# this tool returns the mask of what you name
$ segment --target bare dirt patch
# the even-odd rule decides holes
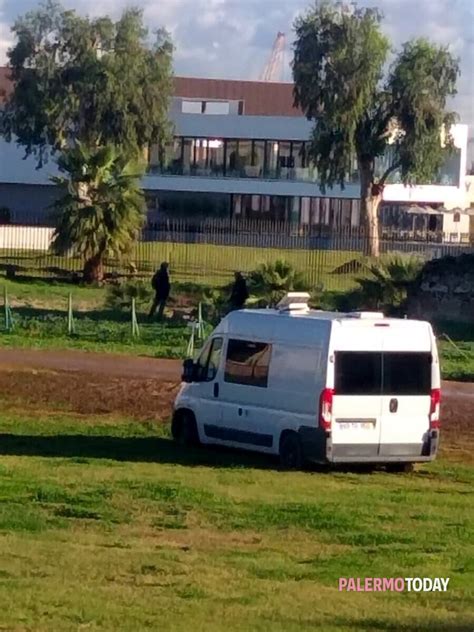
[[[33,369],[33,370],[0,371],[0,395],[3,410],[28,413],[52,413],[64,411],[85,415],[102,415],[117,414],[139,420],[155,420],[166,421],[169,417],[172,405],[178,386],[176,382],[159,381],[155,378],[146,379],[140,378],[107,377],[103,375],[78,372],[57,372]]]

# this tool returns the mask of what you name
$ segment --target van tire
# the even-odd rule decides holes
[[[175,442],[181,446],[195,446],[200,444],[196,421],[194,415],[189,411],[178,411],[173,417],[171,428],[172,436]]]
[[[413,472],[414,467],[413,463],[405,463],[395,463],[389,464],[385,467],[389,473],[398,473],[407,474]]]
[[[281,435],[279,450],[280,464],[284,469],[301,469],[304,465],[305,461],[301,442],[298,435],[294,432],[286,432]]]

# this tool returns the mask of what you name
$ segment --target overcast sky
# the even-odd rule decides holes
[[[136,5],[143,7],[146,21],[150,29],[164,26],[171,32],[175,46],[175,73],[183,75],[222,78],[257,79],[268,58],[277,32],[282,30],[287,35],[285,80],[291,80],[289,65],[291,57],[292,25],[294,18],[308,6],[308,0],[140,0],[101,0],[64,0],[63,5],[93,15],[108,13],[116,17],[125,6]],[[452,51],[461,58],[462,70],[455,106],[463,122],[471,124],[470,136],[474,136],[474,0],[379,0],[375,3],[361,2],[362,5],[378,6],[385,15],[383,27],[396,47],[411,37],[423,35],[451,47]],[[11,42],[10,27],[17,17],[37,6],[36,0],[0,0],[0,64],[6,61],[6,51]]]

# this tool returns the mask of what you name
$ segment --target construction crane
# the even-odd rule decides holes
[[[283,80],[284,70],[284,61],[286,37],[284,33],[278,32],[272,48],[271,55],[260,76],[260,81],[267,82],[277,82]]]

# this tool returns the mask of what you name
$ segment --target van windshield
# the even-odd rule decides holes
[[[343,351],[335,353],[335,388],[336,394],[343,395],[426,395],[430,393],[431,385],[431,367],[432,357],[430,352],[361,352]]]

